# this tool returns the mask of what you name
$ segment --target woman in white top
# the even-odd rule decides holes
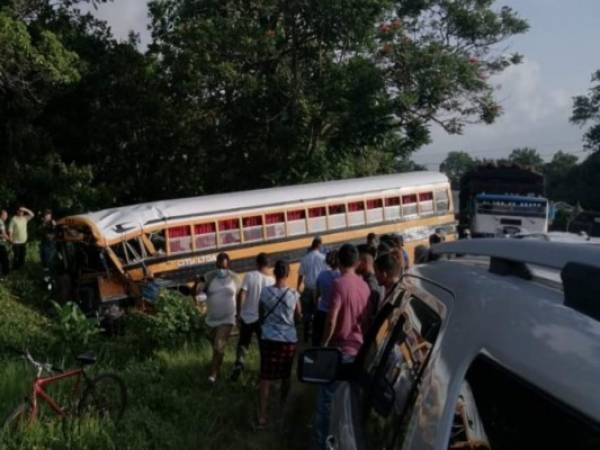
[[[217,269],[205,275],[205,285],[207,313],[205,321],[209,328],[209,336],[212,343],[213,353],[209,377],[209,383],[215,383],[222,364],[226,344],[236,319],[236,295],[239,289],[239,276],[229,269],[230,257],[225,253],[219,253],[216,263]]]

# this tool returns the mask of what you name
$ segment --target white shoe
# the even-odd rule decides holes
[[[211,375],[211,376],[208,377],[208,380],[210,384],[215,384],[216,382],[216,377]]]

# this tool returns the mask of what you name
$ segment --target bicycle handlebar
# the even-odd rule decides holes
[[[33,366],[37,371],[39,377],[44,372],[56,372],[58,373],[63,372],[63,369],[58,368],[49,363],[42,363],[34,359],[28,350],[23,351],[12,347],[8,347],[7,349],[12,352],[23,358]]]

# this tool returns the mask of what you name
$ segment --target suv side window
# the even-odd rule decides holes
[[[467,372],[466,378],[457,403],[448,449],[470,448],[498,450],[527,450],[537,448],[551,448],[589,450],[600,448],[600,425],[583,416],[547,393],[543,392],[526,380],[520,378],[491,359],[483,355],[476,358]]]
[[[363,412],[366,447],[373,450],[393,448],[403,433],[402,421],[408,411],[412,408],[418,389],[418,384],[425,368],[441,326],[441,318],[428,304],[416,297],[408,295],[380,326],[377,334],[380,339],[374,338],[372,347],[367,350],[363,367],[367,370],[363,377]]]

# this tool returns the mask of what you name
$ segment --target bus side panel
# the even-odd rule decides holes
[[[255,264],[254,260],[257,254],[263,252],[267,253],[270,257],[272,265],[277,259],[287,259],[291,264],[290,283],[295,284],[297,278],[298,262],[306,252],[314,236],[305,236],[297,239],[268,243],[260,243],[244,248],[224,248],[216,249],[211,253],[184,255],[178,258],[174,255],[171,259],[153,263],[150,259],[146,263],[146,267],[155,276],[164,275],[174,279],[178,278],[177,273],[181,273],[180,284],[189,284],[195,276],[212,269],[218,253],[224,251],[228,253],[232,260],[232,268],[241,274],[254,269]],[[451,214],[406,222],[402,222],[335,233],[322,236],[325,248],[332,248],[347,242],[357,244],[365,242],[366,236],[370,231],[380,235],[388,233],[401,233],[409,229],[430,228],[431,233],[438,226],[454,224],[454,218]],[[428,244],[427,235],[423,239],[415,240],[407,240],[406,247],[412,260],[415,246]],[[140,267],[133,269],[126,269],[133,281],[141,281],[144,277],[144,270]],[[445,236],[450,240],[455,239],[455,234],[450,233]]]

